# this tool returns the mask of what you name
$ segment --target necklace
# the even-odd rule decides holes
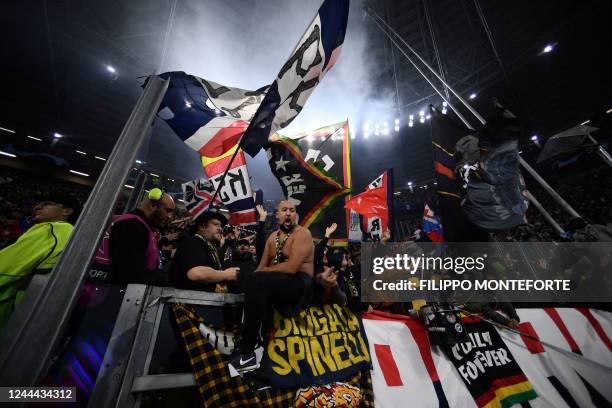
[[[194,234],[196,237],[203,241],[211,253],[218,269],[221,269],[222,266],[221,263],[217,250],[213,244],[205,238],[199,234]]]
[[[284,257],[282,250],[286,242],[290,236],[291,234],[290,232],[286,234],[285,238],[281,241],[280,236],[280,230],[279,230],[276,237],[275,241],[276,247],[276,253],[275,257],[274,262],[275,265],[281,263],[281,262]]]

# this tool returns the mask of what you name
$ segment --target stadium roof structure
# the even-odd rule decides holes
[[[9,126],[24,134],[52,140],[54,131],[67,135],[63,141],[102,157],[110,152],[141,91],[141,78],[164,67],[175,55],[165,45],[185,41],[192,42],[214,62],[214,48],[235,46],[228,38],[180,38],[187,24],[198,24],[199,16],[213,16],[220,24],[230,24],[237,36],[249,36],[258,31],[259,24],[290,24],[296,6],[280,0],[268,1],[245,0],[237,1],[152,0],[139,2],[120,0],[97,2],[89,0],[42,0],[35,2],[4,2],[1,8],[3,61],[1,65],[3,91],[0,100],[0,126]],[[480,2],[476,0],[402,1],[381,0],[367,2],[408,43],[434,67],[442,71],[446,80],[464,96],[477,95],[471,101],[478,110],[486,114],[492,96],[500,97],[523,119],[527,143],[531,134],[550,135],[598,115],[610,121],[605,112],[611,102],[611,92],[607,18],[602,1],[547,1]],[[370,75],[370,92],[385,94],[395,103],[389,117],[401,117],[401,131],[378,152],[375,137],[364,139],[361,133],[366,118],[351,125],[359,132],[353,143],[353,157],[359,157],[359,166],[354,166],[354,186],[357,190],[388,167],[396,167],[396,180],[424,182],[432,178],[430,137],[426,126],[407,128],[408,115],[416,114],[430,103],[439,105],[442,100],[361,9],[366,2],[353,1],[350,22],[357,21],[366,33]],[[177,139],[163,123],[156,123],[150,143],[141,156],[150,169],[163,169],[168,177],[185,180],[200,169],[197,154]],[[264,37],[264,43],[272,44],[277,35],[273,32]],[[251,62],[263,57],[255,53],[244,56]],[[319,2],[313,0],[309,4],[315,10]],[[594,123],[596,127],[605,128],[606,124]],[[32,138],[23,143],[37,143]]]

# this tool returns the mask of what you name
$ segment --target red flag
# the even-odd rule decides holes
[[[389,210],[387,202],[387,192],[385,187],[381,186],[373,189],[370,189],[360,194],[355,196],[346,202],[345,208],[354,210],[356,212],[364,216],[370,217],[375,216],[388,221],[388,216]]]

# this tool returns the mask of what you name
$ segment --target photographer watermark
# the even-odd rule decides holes
[[[362,300],[366,302],[405,302],[417,299],[424,299],[428,301],[490,301],[492,297],[502,300],[516,302],[608,302],[612,296],[612,248],[606,243],[529,243],[389,243],[385,244],[367,243],[362,244]]]

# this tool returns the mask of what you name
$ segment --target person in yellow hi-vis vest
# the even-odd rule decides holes
[[[49,273],[56,263],[68,240],[80,210],[80,205],[77,200],[68,195],[57,193],[40,200],[34,208],[34,216],[35,224],[22,234],[16,242],[0,251],[0,330],[4,327],[15,307],[21,299],[33,275],[37,273]]]

